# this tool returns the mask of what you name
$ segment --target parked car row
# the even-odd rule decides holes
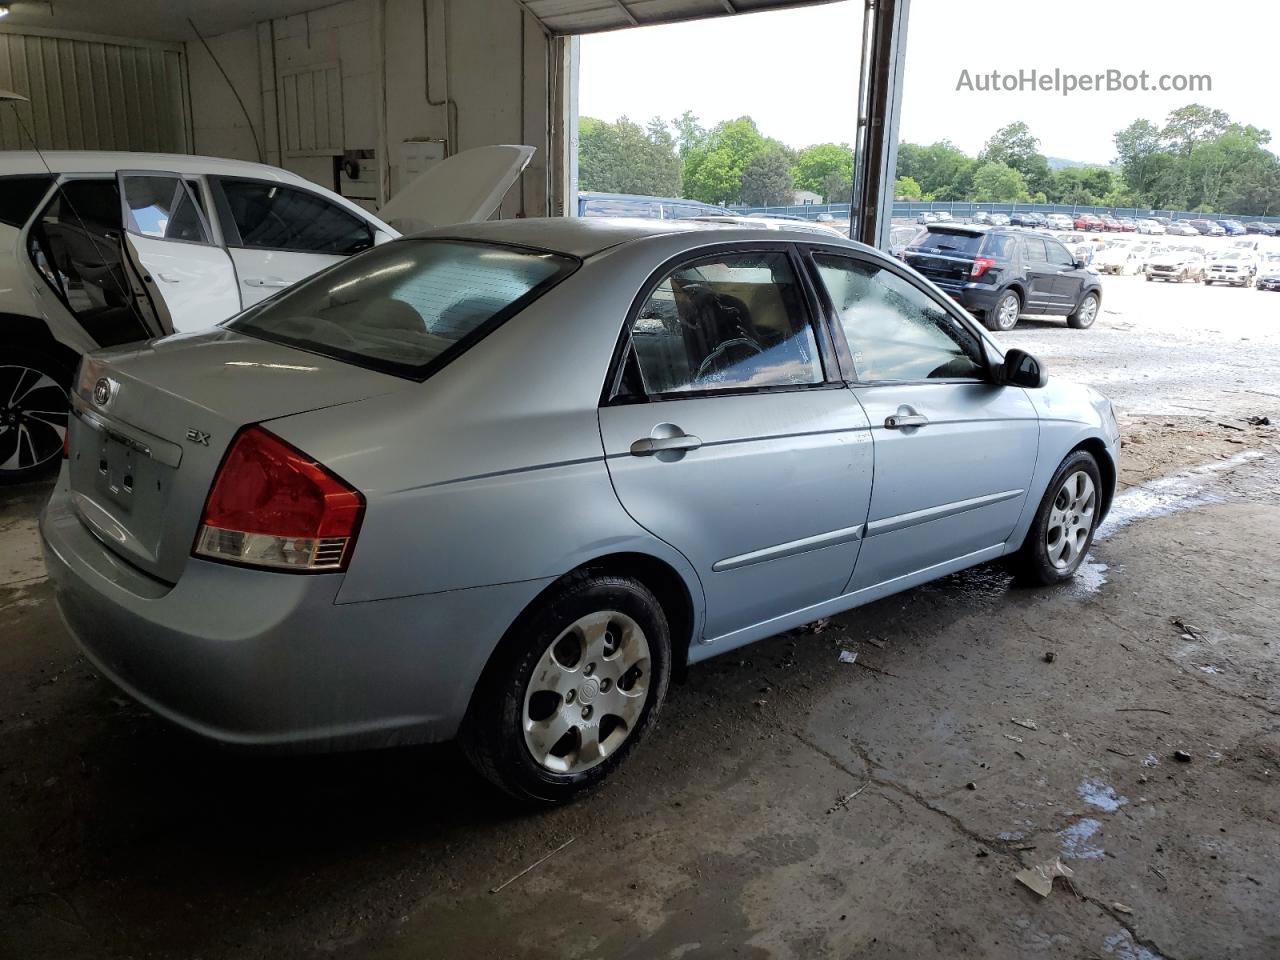
[[[1241,236],[1255,234],[1272,237],[1280,235],[1280,225],[1259,221],[1245,223],[1232,219],[1217,220],[1202,218],[1174,220],[1168,217],[1156,216],[1143,218],[1121,217],[1080,212],[1073,216],[1059,213],[1045,214],[1033,211],[1017,211],[1010,215],[979,210],[966,219],[958,221],[993,226],[1016,226],[1093,232],[1138,233],[1153,235],[1196,236]],[[923,225],[942,222],[958,222],[956,218],[948,211],[926,211],[916,216],[916,223]]]

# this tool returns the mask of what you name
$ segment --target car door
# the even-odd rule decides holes
[[[1059,303],[1056,292],[1057,271],[1049,264],[1044,240],[1038,237],[1024,236],[1018,238],[1018,244],[1021,249],[1027,281],[1027,295],[1022,311],[1028,313],[1059,313]]]
[[[875,455],[875,477],[865,535],[849,589],[857,590],[916,574],[965,558],[982,559],[1009,538],[1023,510],[1037,455],[1039,429],[1036,411],[1022,388],[997,386],[989,378],[985,340],[960,312],[941,302],[893,265],[829,248],[812,253],[812,262],[830,307],[837,343],[851,367],[849,388],[863,406],[871,426]]]
[[[641,294],[625,329],[617,376],[600,410],[600,426],[610,475],[620,502],[639,524],[683,553],[698,572],[705,596],[705,639],[714,639],[833,598],[844,589],[856,559],[871,493],[872,451],[866,416],[839,377],[827,333],[813,321],[812,290],[802,279],[790,245],[765,243],[688,256],[659,270]]]
[[[1069,251],[1057,240],[1047,238],[1043,240],[1046,249],[1048,263],[1055,271],[1054,287],[1053,291],[1057,304],[1057,312],[1070,313],[1081,300],[1086,280],[1086,272],[1076,267],[1075,260]]]
[[[204,329],[220,322],[240,311],[233,266],[226,250],[214,242],[211,228],[188,182],[175,172],[122,170],[116,172],[124,230],[122,241],[135,301],[145,315],[151,313],[150,324],[162,330],[184,331]]]
[[[240,300],[246,308],[340,260],[374,245],[375,231],[367,220],[312,191],[272,181],[243,178],[219,177],[210,180],[222,232],[237,276]]]

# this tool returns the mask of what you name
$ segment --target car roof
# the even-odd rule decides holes
[[[279,168],[252,162],[191,155],[113,151],[2,151],[0,155],[0,176],[46,173],[49,169],[58,174],[71,173],[85,174],[112,173],[118,170],[155,170],[184,174],[215,174],[250,177],[314,187],[311,182],[300,176]]]
[[[684,234],[696,245],[710,234],[714,235],[711,242],[754,241],[789,241],[843,245],[870,250],[833,232],[829,235],[807,230],[782,227],[765,231],[760,228],[704,220],[576,217],[549,217],[545,218],[526,218],[454,225],[414,235],[420,237],[443,237],[522,245],[583,258],[589,257],[620,245],[654,237]]]

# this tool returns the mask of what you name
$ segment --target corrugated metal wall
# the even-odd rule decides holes
[[[152,45],[134,45],[98,40],[5,32],[0,34],[0,85],[29,97],[31,104],[16,104],[19,115],[41,149],[76,150],[119,150],[184,153],[189,151],[181,49]],[[31,149],[30,138],[21,131],[10,106],[0,108],[0,150]]]

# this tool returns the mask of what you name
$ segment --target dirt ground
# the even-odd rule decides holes
[[[1018,590],[998,567],[981,567],[697,666],[673,691],[657,731],[610,786],[569,808],[530,816],[513,811],[480,784],[449,745],[329,757],[261,757],[217,749],[181,733],[121,696],[78,656],[52,606],[33,526],[47,487],[15,488],[0,495],[0,957],[722,958],[1273,958],[1280,955],[1280,427],[1250,425],[1247,416],[1280,416],[1280,295],[1107,279],[1106,311],[1091,332],[1029,321],[1004,338],[1044,358],[1053,374],[1093,381],[1116,398],[1126,439],[1121,494],[1078,581],[1056,590]],[[1074,873],[1043,900],[1014,879],[1020,869],[1058,859]]]

